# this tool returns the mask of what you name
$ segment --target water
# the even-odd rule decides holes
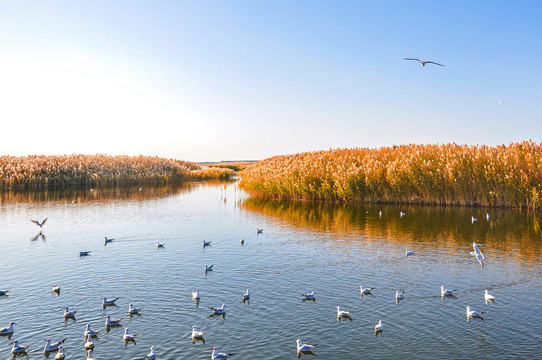
[[[233,359],[296,359],[295,339],[319,344],[315,352],[320,359],[392,358],[424,359],[437,358],[536,358],[541,356],[542,316],[540,310],[542,241],[537,217],[513,210],[490,210],[491,218],[486,222],[485,209],[373,206],[350,207],[320,204],[264,202],[247,197],[232,183],[191,183],[180,186],[9,193],[0,194],[0,288],[11,289],[8,296],[0,297],[0,327],[17,321],[13,338],[30,347],[26,358],[43,359],[44,337],[57,341],[66,337],[66,359],[85,359],[83,331],[87,322],[100,331],[93,355],[106,359],[143,359],[154,344],[160,359],[210,359],[211,347],[236,354]],[[482,270],[470,253],[472,240],[482,244],[487,266]],[[105,331],[104,316],[124,317],[123,327]],[[226,303],[228,310],[226,317],[211,317],[208,307]],[[0,336],[0,359],[10,359],[9,338]],[[124,326],[137,335],[137,343],[124,345],[122,337]],[[353,312],[352,321],[336,319],[336,305]],[[465,305],[484,312],[484,320],[466,318]],[[190,334],[194,324],[205,333],[205,343],[192,341]],[[121,297],[115,306],[102,310],[100,297]],[[440,285],[457,290],[457,298],[440,298]],[[77,310],[76,319],[64,321],[62,305]],[[126,316],[129,302],[142,309],[141,316]],[[317,301],[301,301],[301,292],[317,291]],[[42,233],[29,221],[49,217]],[[497,297],[496,304],[484,304],[484,288]],[[359,285],[376,288],[372,296],[359,296]],[[199,288],[203,298],[197,305],[191,298],[191,291]],[[405,299],[398,304],[393,297],[397,289],[405,289]],[[384,332],[375,338],[374,325],[382,319]],[[253,297],[247,305],[240,300],[247,287]],[[60,296],[53,295],[50,288],[55,284],[62,286]],[[203,264],[214,264],[214,271],[204,274]],[[113,243],[103,246],[104,236],[116,238]],[[79,258],[80,250],[92,251],[91,256]],[[202,249],[201,240],[212,241],[212,246]],[[413,249],[417,254],[407,258],[404,250]],[[165,243],[165,249],[156,249],[156,242]],[[257,235],[256,228],[264,228],[263,234]],[[398,211],[408,214],[400,219]],[[479,220],[471,224],[471,216]]]

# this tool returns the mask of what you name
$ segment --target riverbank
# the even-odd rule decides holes
[[[372,149],[366,148],[338,149],[272,157],[254,164],[241,173],[240,187],[255,196],[276,199],[317,200],[345,202],[377,202],[395,204],[424,204],[511,207],[535,209],[541,207],[542,181],[542,145],[529,141],[494,147],[450,144],[438,145],[404,145]]]

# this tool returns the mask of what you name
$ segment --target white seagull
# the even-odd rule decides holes
[[[502,100],[498,101],[498,104],[502,104],[506,101],[505,100]]]
[[[0,335],[5,335],[12,334],[14,333],[14,329],[13,325],[17,323],[13,322],[10,322],[7,327],[1,328],[0,329]]]
[[[400,300],[404,299],[404,291],[396,291],[395,296],[396,300]]]
[[[55,293],[60,293],[60,286],[56,285],[53,285],[52,288],[52,292]]]
[[[485,291],[484,297],[486,304],[490,301],[494,303],[495,301],[495,297],[493,295],[489,294],[487,288]]]
[[[86,350],[90,350],[94,349],[94,344],[91,338],[92,338],[92,334],[91,336],[90,334],[86,336],[86,340],[87,340],[84,346],[85,351]]]
[[[351,313],[350,311],[345,311],[340,309],[340,306],[336,306],[337,312],[337,317],[350,317]]]
[[[379,211],[379,217],[382,217],[382,211]]]
[[[126,341],[135,341],[136,334],[130,334],[128,328],[125,328],[124,334],[123,336],[123,340]]]
[[[213,269],[213,265],[211,265],[209,266],[205,264],[204,267],[204,272],[212,271]]]
[[[468,317],[480,317],[481,319],[481,315],[485,313],[483,312],[478,312],[474,310],[470,310],[472,309],[468,306],[466,306],[466,312]]]
[[[452,290],[449,289],[445,289],[444,286],[441,286],[441,296],[455,296],[454,291],[456,291],[456,289]]]
[[[235,353],[219,353],[217,347],[213,347],[212,350],[212,360],[221,359],[226,359],[230,357],[231,356],[235,355]]]
[[[40,223],[39,221],[35,220],[31,220],[31,222],[32,222],[41,228],[43,228],[43,227],[47,221],[48,218],[46,218]]]
[[[109,301],[106,297],[102,297],[102,306],[110,306],[115,304],[115,300],[116,301],[120,298],[118,297],[114,299],[109,299]]]
[[[206,332],[200,331],[198,331],[196,325],[193,325],[192,328],[192,338],[202,338],[205,333]]]
[[[371,291],[376,289],[372,288],[363,288],[361,285],[360,287],[360,292],[362,295],[366,295],[371,294]]]
[[[86,325],[86,329],[84,333],[84,336],[87,337],[88,335],[95,336],[99,333],[99,331],[95,331],[91,329],[90,323],[87,323]]]
[[[304,300],[315,300],[316,296],[316,292],[314,291],[310,292],[312,293],[302,294],[302,295],[304,298]]]
[[[471,222],[473,223],[477,221],[477,220],[478,219],[473,216],[471,216]]]
[[[412,60],[420,62],[420,63],[422,66],[422,67],[426,65],[427,64],[434,64],[440,66],[444,66],[444,65],[432,61],[422,60],[415,58],[404,58],[404,60]]]
[[[249,293],[249,289],[247,289],[245,294],[242,295],[242,300],[245,301],[250,300],[250,296],[251,297]]]
[[[225,304],[222,304],[221,307],[213,308],[214,307],[209,307],[209,309],[211,309],[214,314],[225,314],[226,312],[226,308]]]
[[[15,340],[11,343],[13,344],[12,347],[11,352],[13,355],[22,354],[26,353],[26,351],[29,347],[29,345],[27,346],[19,346],[18,344],[18,340]]]
[[[50,339],[45,339],[46,343],[44,347],[44,353],[48,353],[57,350],[67,339],[68,338],[64,338],[64,339],[56,343],[52,344]]]
[[[9,290],[0,290],[0,296],[2,296],[6,295]]]
[[[111,319],[109,315],[107,316],[106,317],[105,326],[108,327],[119,325],[120,325],[120,323],[123,319],[124,318],[116,319]]]
[[[192,291],[192,299],[194,300],[198,300],[202,297],[201,296],[199,292],[199,289],[195,290],[197,291]]]
[[[158,249],[161,248],[165,248],[165,244],[163,243],[159,243],[159,241],[156,245],[157,250]]]
[[[76,312],[78,311],[71,311],[70,312],[69,307],[63,307],[64,311],[64,315],[62,316],[67,317],[74,317]]]
[[[64,346],[60,345],[58,350],[57,354],[56,354],[54,359],[57,360],[64,360],[65,358],[65,356],[63,351],[63,347]]]
[[[413,255],[414,255],[414,251],[412,250],[405,250],[405,252],[407,257]]]
[[[490,220],[490,216],[488,212],[486,215],[486,220],[489,221]]]
[[[156,359],[155,346],[152,346],[150,347],[151,351],[145,358],[145,360],[154,360]]]
[[[310,351],[316,347],[318,345],[316,344],[311,345],[309,344],[303,344],[301,340],[299,339],[296,340],[297,347],[297,351],[300,352],[305,352]]]
[[[141,309],[134,307],[133,304],[129,304],[129,306],[128,313],[132,315],[135,314],[139,314],[139,313]]]
[[[380,322],[376,325],[375,326],[375,331],[381,331],[379,332],[383,331],[383,325],[381,320],[378,321]]]
[[[404,212],[400,212],[400,216],[401,218],[407,214]]]

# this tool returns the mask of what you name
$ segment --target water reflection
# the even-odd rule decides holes
[[[342,242],[357,241],[362,237],[367,241],[403,243],[406,250],[411,250],[416,246],[439,247],[441,251],[457,252],[458,245],[470,246],[473,241],[490,244],[487,249],[506,252],[518,260],[538,261],[542,255],[542,245],[539,221],[536,216],[519,210],[454,207],[372,205],[348,205],[306,202],[271,201],[254,198],[248,198],[241,202],[243,209],[250,212],[262,214],[272,221],[281,225],[285,225],[311,232],[319,232]],[[482,220],[472,223],[471,218],[474,213]],[[486,212],[492,215],[486,220]],[[400,216],[402,212],[409,215]]]

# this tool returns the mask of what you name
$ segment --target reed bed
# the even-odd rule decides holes
[[[237,172],[229,168],[213,167],[203,169],[191,171],[190,176],[191,179],[201,180],[210,179],[229,179],[233,176],[237,174]]]
[[[371,202],[508,207],[529,208],[540,208],[542,189],[542,146],[530,140],[496,147],[449,144],[437,145],[404,145],[372,149],[366,148],[338,149],[272,157],[257,163],[241,173],[240,187],[252,194],[268,198],[281,199],[325,200],[351,202]]]
[[[202,178],[197,172],[200,168],[192,163],[185,161],[147,156],[137,156],[75,155],[51,156],[35,155],[23,157],[5,156],[0,156],[0,189],[15,188],[71,187],[83,187],[88,186],[113,185],[149,184],[172,183],[195,178]]]

